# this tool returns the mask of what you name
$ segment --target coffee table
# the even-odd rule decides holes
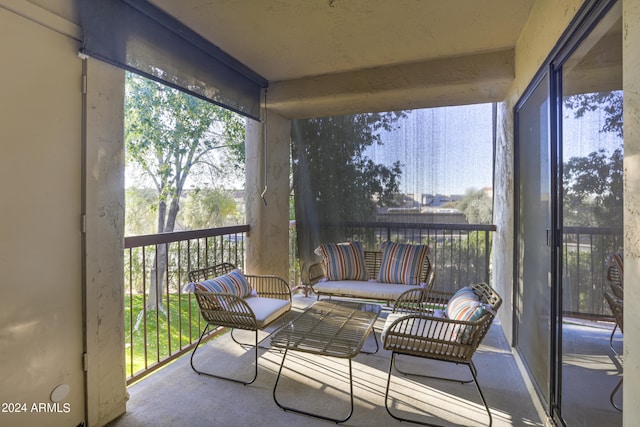
[[[273,398],[277,405],[284,410],[324,419],[339,423],[347,421],[353,413],[353,398],[352,359],[359,354],[380,312],[380,306],[375,304],[368,304],[345,301],[328,301],[324,300],[315,302],[302,313],[281,327],[271,335],[271,347],[284,349],[284,353],[273,391]],[[277,399],[276,392],[287,354],[289,350],[309,353],[317,355],[348,359],[349,363],[350,407],[350,413],[344,418],[335,418],[282,405]],[[379,347],[374,333],[377,353]]]

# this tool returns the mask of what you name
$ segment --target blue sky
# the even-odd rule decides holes
[[[372,146],[364,153],[375,162],[390,166],[398,159],[404,166],[399,190],[406,194],[438,193],[445,194],[463,194],[470,188],[479,189],[492,186],[492,158],[493,154],[492,115],[492,104],[473,105],[415,110],[410,111],[407,118],[397,123],[400,129],[382,134],[383,146]],[[622,139],[613,133],[600,132],[606,117],[604,109],[598,109],[577,119],[571,110],[563,111],[563,154],[565,162],[575,156],[584,156],[603,147],[610,153],[622,144]]]
[[[473,105],[415,110],[410,111],[407,118],[398,123],[399,129],[392,132],[382,134],[384,145],[369,147],[365,154],[375,162],[390,166],[398,159],[405,167],[401,178],[400,191],[406,194],[439,193],[444,194],[464,194],[468,188],[478,189],[492,186],[492,104]]]

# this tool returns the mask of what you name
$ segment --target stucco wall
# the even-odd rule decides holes
[[[246,247],[246,272],[253,274],[273,274],[288,279],[289,206],[289,166],[290,121],[269,110],[266,122],[267,148],[265,153],[264,127],[261,123],[248,119],[246,129],[246,181],[245,188],[246,222],[251,226]],[[261,196],[264,191],[264,201]]]
[[[90,426],[104,425],[125,410],[126,390],[124,366],[123,278],[124,181],[123,122],[124,72],[97,61],[88,60],[86,105],[83,101],[83,62],[79,57],[81,30],[76,21],[77,4],[74,0],[34,3],[21,0],[0,0],[0,54],[3,59],[0,75],[3,96],[0,105],[1,182],[3,205],[0,227],[0,268],[3,273],[3,308],[0,313],[0,402],[17,404],[0,413],[0,425],[41,426],[75,426],[87,420]],[[54,389],[64,397],[58,402],[52,394]]]
[[[624,236],[625,258],[624,280],[625,286],[624,317],[624,383],[623,387],[624,405],[623,421],[625,426],[637,425],[640,415],[640,408],[635,402],[640,392],[640,324],[638,317],[640,310],[640,290],[637,279],[640,275],[640,72],[640,52],[637,47],[640,39],[640,0],[623,0],[623,79],[624,101],[624,173],[625,177],[624,190]]]
[[[86,64],[87,87],[86,104],[86,209],[86,251],[86,298],[87,395],[88,409],[87,418],[90,426],[102,425],[124,412],[126,399],[124,328],[124,278],[123,243],[125,219],[123,118],[124,112],[124,71],[94,59],[87,59]]]
[[[84,421],[85,411],[82,359],[83,341],[82,259],[80,218],[81,202],[81,147],[82,99],[80,89],[82,61],[77,57],[79,30],[74,24],[28,3],[13,1],[9,10],[0,3],[0,57],[3,61],[0,70],[0,184],[0,269],[1,273],[0,349],[0,426],[75,426]]]
[[[550,52],[582,4],[583,0],[538,0],[535,4],[525,28],[517,42],[515,56],[515,79],[504,102],[498,107],[498,120],[494,193],[495,203],[494,220],[497,227],[493,243],[493,285],[504,298],[503,308],[498,315],[507,338],[510,342],[513,334],[512,319],[513,296],[514,194],[514,125],[513,108]]]

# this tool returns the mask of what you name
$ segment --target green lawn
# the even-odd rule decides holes
[[[146,314],[146,322],[140,315],[143,310],[143,295],[133,295],[125,294],[124,302],[125,314],[125,342],[126,374],[128,378],[148,366],[152,365],[187,346],[192,342],[196,342],[202,330],[206,326],[200,317],[196,300],[188,294],[169,294],[169,307],[167,311],[167,295],[163,296],[163,304],[165,312],[152,310],[148,310]],[[144,334],[145,328],[147,332],[146,344]],[[146,350],[146,363],[145,360],[145,348]],[[138,320],[138,328],[135,327]]]

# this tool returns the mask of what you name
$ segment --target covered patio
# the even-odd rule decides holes
[[[260,349],[259,354],[259,373],[256,382],[247,386],[198,375],[191,370],[188,355],[130,386],[126,414],[112,423],[112,427],[204,425],[246,426],[250,425],[313,426],[327,426],[327,421],[284,411],[277,406],[271,396],[283,353],[275,349]],[[492,413],[494,426],[544,426],[499,323],[496,321],[474,358],[479,381]],[[442,425],[487,426],[488,418],[473,384],[462,384],[400,376],[394,372],[389,405],[406,417]],[[282,381],[278,388],[278,399],[291,405],[337,417],[347,414],[349,409],[347,360],[294,353],[288,356]],[[353,361],[354,389],[354,411],[346,426],[386,426],[403,424],[386,413],[384,400],[390,353],[381,349],[374,355],[359,354]],[[252,354],[231,341],[229,333],[209,342],[201,352],[199,362],[234,376],[242,376],[242,371],[251,371]],[[428,374],[468,377],[470,373],[466,367],[411,358],[400,358],[403,367]],[[288,317],[293,317],[317,298],[298,294],[293,297],[294,308]],[[376,322],[377,338],[389,312],[388,306]],[[364,347],[365,352],[376,349],[371,335]],[[233,353],[237,358],[219,357]]]
[[[328,425],[327,421],[282,411],[271,396],[283,353],[269,347],[267,338],[259,352],[259,373],[256,382],[247,386],[198,375],[191,370],[188,354],[130,386],[126,413],[108,425],[115,427],[194,425],[215,425],[244,426],[248,425],[319,426]],[[479,371],[478,378],[492,414],[494,426],[545,426],[540,415],[542,410],[534,397],[534,392],[505,337],[500,323],[497,319],[474,357],[474,362]],[[570,410],[591,425],[609,425],[620,422],[622,415],[611,406],[608,396],[618,381],[619,360],[611,354],[608,341],[612,325],[575,322],[568,337],[579,349],[565,378],[578,388],[598,382],[588,393],[579,393],[585,398],[567,403]],[[479,426],[487,425],[487,416],[473,385],[402,376],[394,372],[389,405],[404,417],[442,425]],[[279,400],[311,412],[330,414],[337,417],[347,413],[349,404],[346,360],[296,353],[288,359],[278,394]],[[386,412],[384,399],[390,355],[388,351],[381,349],[374,355],[361,354],[354,359],[354,413],[344,426],[379,426],[402,425]],[[198,363],[234,376],[241,376],[252,369],[252,354],[231,341],[228,333],[208,342],[199,355]],[[433,375],[466,377],[468,373],[467,367],[406,357],[399,360],[403,368]],[[290,319],[316,300],[315,296],[307,296],[299,293],[293,296],[294,309],[285,318]],[[603,383],[600,376],[590,379],[594,369],[603,369],[603,360],[609,360],[609,378]],[[390,309],[385,306],[375,326],[378,336]],[[374,351],[375,345],[370,335],[363,351]],[[279,323],[259,335],[262,340],[277,327]],[[620,347],[622,338],[618,331],[613,344]]]
[[[196,375],[184,356],[129,387],[126,383],[124,300],[125,181],[124,128],[125,68],[82,51],[87,40],[81,8],[93,4],[97,24],[105,24],[104,38],[121,47],[110,24],[123,21],[116,15],[105,21],[100,8],[109,3],[155,15],[158,9],[171,17],[172,31],[191,34],[241,69],[234,76],[258,75],[252,113],[246,121],[246,243],[243,267],[247,273],[287,276],[290,214],[291,127],[295,120],[334,115],[495,102],[493,221],[490,285],[504,298],[503,306],[474,360],[496,425],[561,425],[555,400],[562,388],[553,383],[558,365],[565,367],[561,384],[566,391],[563,412],[577,414],[575,425],[636,425],[640,409],[633,401],[640,388],[640,298],[634,278],[640,274],[640,198],[640,78],[637,42],[640,38],[640,8],[636,0],[419,1],[321,0],[184,1],[154,0],[88,1],[0,0],[0,14],[3,92],[1,137],[5,151],[0,157],[5,205],[0,240],[0,266],[4,273],[4,308],[0,314],[1,402],[44,403],[55,412],[0,413],[0,424],[25,426],[326,425],[324,421],[283,412],[273,401],[272,391],[282,354],[275,350],[260,350],[258,381],[247,387]],[[624,98],[624,222],[622,226],[626,283],[625,341],[619,331],[613,340],[621,357],[612,356],[608,340],[612,325],[578,324],[563,328],[564,339],[581,351],[564,353],[563,365],[552,357],[548,308],[557,307],[540,297],[518,293],[518,230],[517,105],[553,66],[549,60],[562,47],[581,40],[576,28],[608,8],[617,10],[621,26],[617,69]],[[486,425],[486,417],[473,386],[398,378],[394,389],[399,411],[446,425]],[[327,411],[346,406],[344,361],[294,355],[283,393]],[[377,355],[359,355],[354,359],[355,411],[346,425],[398,425],[383,409],[389,354],[382,350]],[[517,346],[517,324],[523,306],[534,315],[522,322],[533,327],[530,351],[541,363],[537,388]],[[235,354],[223,369],[246,367],[252,357],[229,340],[228,334],[207,343],[201,355],[215,363],[217,353]],[[622,414],[610,406],[609,395],[619,378],[623,357],[625,380],[617,402],[627,401]],[[532,232],[534,249],[547,250],[556,233]],[[316,298],[294,295],[295,311],[301,310]],[[541,84],[547,105],[556,86]],[[410,360],[406,363],[423,370],[424,361]],[[586,337],[595,347],[580,347],[581,338]],[[534,134],[532,146],[547,146]],[[597,381],[585,375],[600,369]],[[153,36],[130,38],[153,42]]]

